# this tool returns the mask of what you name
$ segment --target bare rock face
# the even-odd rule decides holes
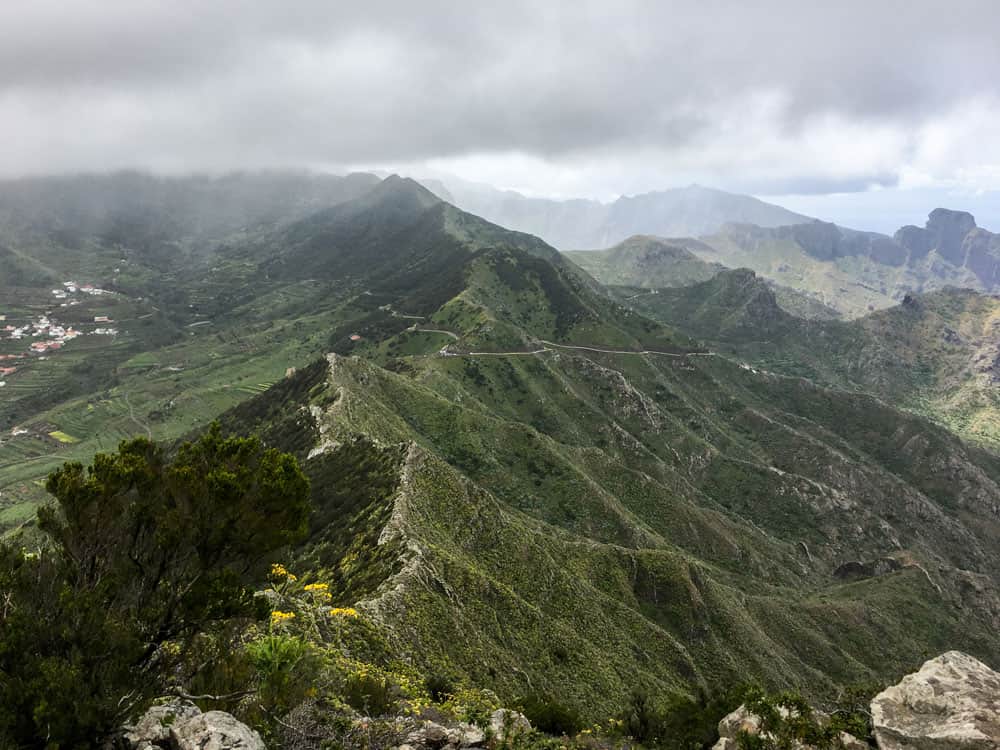
[[[159,747],[171,750],[266,750],[260,735],[227,713],[219,711],[201,712],[194,704],[186,701],[175,701],[152,706],[133,727],[128,728],[125,737],[128,746],[136,750],[154,750]]]
[[[229,714],[221,711],[210,711],[187,720],[173,727],[171,731],[172,744],[179,750],[265,750],[265,746],[259,734]]]
[[[409,733],[405,739],[405,744],[401,745],[397,750],[419,750],[424,749],[437,750],[456,750],[460,748],[476,748],[485,744],[486,736],[482,729],[471,724],[465,723],[460,723],[455,727],[448,727],[427,720],[421,728]]]
[[[189,701],[177,699],[166,703],[162,703],[151,706],[135,725],[126,729],[125,738],[131,746],[137,748],[153,746],[163,746],[169,743],[171,727],[195,717],[201,713],[199,708]]]
[[[871,710],[875,736],[880,750],[1000,750],[1000,675],[978,660],[959,651],[950,651],[925,663],[918,672],[906,676],[898,684],[887,689],[872,699]]]
[[[713,750],[734,750],[738,747],[737,739],[742,732],[751,735],[758,735],[760,728],[760,718],[748,711],[745,705],[741,705],[721,720],[717,728],[721,739],[713,746]]]

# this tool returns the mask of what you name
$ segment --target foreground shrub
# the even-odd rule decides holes
[[[445,675],[439,674],[432,674],[425,678],[425,687],[429,696],[433,702],[440,704],[446,701],[449,697],[455,693],[456,688],[453,680]]]
[[[574,711],[551,698],[537,694],[531,694],[521,700],[521,711],[531,723],[533,727],[548,734],[560,736],[573,736],[582,729],[583,723],[578,715]]]
[[[349,674],[344,682],[343,695],[344,701],[350,706],[366,716],[375,717],[386,716],[395,712],[398,704],[398,693],[392,682],[387,676],[363,672]]]
[[[467,688],[459,688],[447,698],[443,705],[445,709],[461,721],[471,723],[484,728],[489,726],[491,716],[494,711],[502,706],[497,696],[492,691]]]
[[[665,699],[655,699],[645,690],[637,689],[632,693],[629,703],[620,720],[620,728],[628,735],[643,745],[671,750],[697,750],[701,748],[710,748],[719,739],[718,726],[720,720],[743,703],[748,690],[742,686],[710,695],[701,690],[696,697],[684,695],[672,695]]]
[[[822,725],[817,719],[811,706],[801,695],[788,691],[774,695],[768,695],[759,690],[750,689],[745,696],[745,704],[749,712],[760,718],[759,732],[755,734],[740,732],[736,743],[741,750],[790,750],[795,747],[805,745],[821,750],[833,747],[839,733],[835,727]]]
[[[0,545],[0,669],[0,745],[66,747],[88,745],[115,728],[168,688],[168,679],[184,661],[199,634],[213,632],[235,619],[265,615],[251,585],[272,552],[305,536],[308,508],[308,483],[293,456],[265,448],[257,438],[224,438],[217,424],[197,442],[183,444],[173,456],[146,438],[122,442],[117,453],[96,455],[91,467],[69,462],[49,477],[46,487],[57,502],[39,512],[39,526],[52,544],[34,555]]]
[[[312,690],[316,670],[311,645],[303,638],[273,631],[247,644],[246,650],[257,671],[259,683],[257,700],[268,713],[281,714],[302,702]]]
[[[627,707],[622,717],[623,728],[628,735],[643,744],[655,744],[661,737],[663,730],[663,717],[657,709],[649,692],[641,688],[636,688],[632,693]]]

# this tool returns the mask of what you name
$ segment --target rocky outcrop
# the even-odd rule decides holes
[[[1000,278],[1000,236],[978,227],[971,213],[938,208],[931,212],[924,228],[911,225],[903,227],[894,234],[894,241],[908,252],[911,265],[922,261],[932,250],[955,267],[968,269],[979,279],[988,290],[995,288]]]
[[[978,660],[959,651],[951,651],[924,663],[918,672],[905,676],[902,681],[879,694],[872,700],[871,711],[874,733],[880,750],[1000,750],[1000,675]]]
[[[437,749],[448,750],[457,750],[467,748],[477,748],[486,745],[486,735],[484,731],[472,724],[462,723],[455,727],[448,727],[428,720],[422,727],[411,732],[406,736],[404,744],[400,745],[399,750],[433,750]]]
[[[259,734],[229,714],[221,711],[201,712],[194,704],[187,701],[177,700],[152,706],[134,726],[127,728],[124,737],[126,746],[134,750],[152,750],[157,747],[166,750],[265,750],[265,746]]]
[[[532,731],[531,723],[520,713],[506,709],[498,709],[491,715],[488,731],[484,731],[475,725],[464,723],[449,727],[432,721],[426,721],[423,725],[406,735],[404,743],[399,746],[397,750],[460,750],[481,748],[486,746],[488,737],[495,743],[502,743],[506,746],[513,746],[515,742]]]
[[[759,717],[749,711],[746,705],[742,705],[723,718],[718,725],[718,731],[720,738],[711,750],[738,750],[740,735],[758,736],[761,732],[761,721]],[[866,743],[847,733],[841,732],[837,738],[834,747],[838,750],[871,750]],[[794,750],[810,750],[811,746],[795,741],[793,745]],[[829,716],[817,713],[815,717],[824,725],[829,721]],[[790,712],[786,709],[780,707],[779,711],[784,718],[788,718]],[[774,739],[765,733],[760,738],[765,740]]]
[[[742,705],[719,721],[718,730],[720,738],[714,746],[712,750],[735,750],[738,746],[738,738],[741,733],[756,736],[760,730],[760,718],[749,712],[745,705]]]
[[[919,260],[933,250],[954,265],[961,266],[965,263],[964,241],[967,235],[977,228],[974,217],[968,212],[937,208],[930,213],[924,228],[908,225],[897,231],[894,238],[897,242],[908,250],[912,261]]]
[[[237,720],[229,714],[221,711],[210,711],[176,724],[170,731],[173,747],[177,750],[265,750],[265,746],[259,734]]]
[[[926,230],[932,237],[932,244],[940,255],[957,266],[962,266],[966,258],[963,249],[965,237],[977,227],[974,217],[969,212],[937,208],[930,213],[926,225]]]

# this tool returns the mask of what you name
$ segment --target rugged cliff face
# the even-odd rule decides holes
[[[932,211],[924,228],[909,226],[901,228],[893,238],[909,252],[910,264],[923,260],[932,250],[953,266],[965,268],[972,272],[987,291],[995,291],[1000,283],[1000,236],[978,227],[973,216],[969,213],[938,208]]]
[[[1000,236],[976,226],[970,213],[939,208],[931,212],[925,227],[905,226],[892,237],[872,232],[861,232],[818,220],[775,227],[731,223],[697,240],[675,239],[670,242],[688,250],[705,262],[722,264],[730,268],[749,267],[774,283],[814,297],[851,318],[898,302],[908,293],[920,293],[954,285],[990,293],[1000,291]],[[614,284],[612,275],[597,267],[595,275]]]

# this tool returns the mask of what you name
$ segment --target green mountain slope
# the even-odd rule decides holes
[[[284,222],[216,246],[210,256],[143,280],[113,282],[104,296],[75,295],[72,308],[52,297],[51,288],[10,288],[0,313],[12,327],[32,324],[44,318],[83,332],[57,352],[35,355],[28,348],[34,339],[0,331],[0,355],[12,357],[0,407],[0,527],[9,528],[31,517],[35,503],[45,497],[38,480],[64,460],[82,459],[136,432],[172,440],[328,351],[364,351],[388,364],[400,353],[430,354],[449,344],[467,350],[534,348],[538,339],[612,342],[624,348],[690,348],[690,342],[597,294],[598,285],[537,238],[504,230],[438,201],[417,184],[397,178],[379,184],[374,193],[299,220]],[[93,332],[111,324],[115,335],[99,336]]]
[[[231,419],[233,426],[281,433],[293,419],[311,420],[312,442],[299,448],[315,478],[342,461],[351,466],[359,435],[376,445],[401,445],[398,491],[371,510],[353,539],[369,539],[362,564],[352,551],[326,560],[335,580],[345,581],[380,558],[385,581],[344,587],[341,595],[383,624],[399,651],[428,670],[455,670],[512,697],[536,689],[599,715],[618,710],[636,683],[663,690],[717,687],[751,678],[821,694],[837,683],[901,671],[915,652],[958,643],[977,652],[995,654],[995,533],[986,524],[1000,471],[996,458],[964,447],[948,433],[864,398],[818,388],[803,381],[751,373],[720,358],[689,357],[681,365],[651,356],[552,351],[532,356],[409,358],[406,372],[395,374],[362,359],[333,356],[297,387],[301,401],[260,396]],[[863,581],[837,576],[841,565],[884,558],[893,572]],[[938,476],[945,464],[963,476],[960,494]],[[315,481],[317,505],[326,507],[330,484]],[[979,599],[971,612],[968,585],[974,581]]]
[[[759,371],[704,350],[601,297],[559,262],[508,247],[466,251],[460,290],[435,311],[409,312],[403,330],[373,330],[335,355],[229,415],[229,425],[274,436],[309,434],[297,447],[315,478],[352,474],[355,463],[396,466],[396,488],[353,513],[346,535],[320,523],[302,560],[323,562],[346,602],[354,602],[384,627],[396,649],[429,671],[456,671],[511,697],[536,689],[599,715],[614,713],[637,682],[666,691],[713,687],[753,678],[818,694],[840,683],[903,670],[914,652],[955,644],[980,653],[995,653],[998,560],[992,510],[1000,494],[1000,460],[918,417],[896,410],[869,396]],[[733,274],[692,318],[739,335],[775,310],[774,327],[793,319],[778,308],[767,287],[755,295],[753,274]],[[315,481],[318,507],[336,506],[330,481]],[[744,303],[719,315],[716,306],[743,293]],[[417,241],[404,266],[431,246]]]
[[[396,177],[357,198],[220,243],[203,263],[170,272],[181,290],[158,288],[152,298],[116,300],[141,308],[120,317],[132,333],[156,306],[169,334],[103,371],[99,352],[74,362],[94,367],[93,381],[24,413],[0,412],[18,432],[0,443],[1,519],[7,528],[25,520],[40,496],[36,481],[61,460],[83,458],[137,431],[166,440],[196,431],[221,412],[227,428],[255,433],[300,457],[312,482],[316,510],[308,543],[294,552],[296,567],[330,581],[339,605],[355,605],[378,625],[397,656],[426,670],[497,690],[506,700],[537,691],[599,718],[616,714],[637,684],[665,691],[711,689],[754,679],[820,696],[849,681],[903,672],[924,652],[959,648],[995,661],[1000,654],[999,544],[1000,459],[919,416],[817,374],[815,381],[751,368],[729,342],[762,328],[771,336],[798,325],[747,272],[715,275],[699,299],[688,287],[640,295],[631,302],[675,299],[673,311],[661,323],[605,295],[600,285],[546,244],[457,210],[411,182]]]
[[[709,279],[725,267],[703,261],[688,250],[660,238],[637,234],[606,250],[578,251],[566,252],[566,256],[604,284],[624,286],[636,286],[649,288],[683,286]]]
[[[565,252],[564,256],[570,259],[600,282],[609,286],[635,287],[641,289],[653,289],[686,286],[711,279],[726,267],[718,263],[712,263],[702,260],[687,248],[695,247],[704,253],[711,253],[713,248],[693,240],[670,240],[654,237],[637,235],[607,250]],[[770,282],[781,307],[800,317],[830,319],[839,317],[837,311],[825,305],[814,295]],[[626,298],[634,293],[625,291]]]

